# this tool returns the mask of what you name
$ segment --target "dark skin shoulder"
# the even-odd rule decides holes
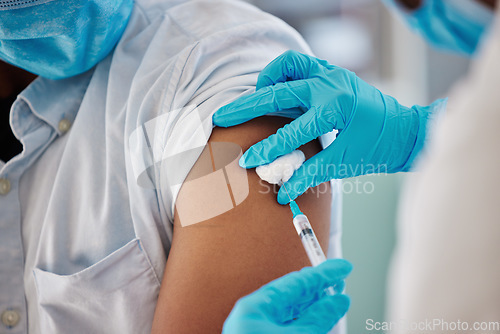
[[[184,183],[177,198],[172,247],[169,254],[155,315],[152,333],[203,334],[221,333],[224,322],[237,300],[272,280],[310,264],[293,224],[290,208],[276,203],[276,191],[269,188],[267,183],[261,181],[254,169],[244,170],[235,163],[226,167],[227,182],[222,175],[219,184],[230,184],[232,196],[237,199],[241,185],[248,186],[246,196],[240,204],[226,206],[227,210],[206,220],[192,220],[189,213],[210,212],[224,200],[226,192],[219,191],[215,182]],[[205,155],[201,156],[191,171],[188,180],[201,180],[200,175],[208,175],[218,168],[218,147],[228,148],[233,145],[245,151],[252,145],[274,133],[290,121],[279,117],[265,116],[231,128],[215,128],[211,135]],[[307,214],[324,252],[328,249],[332,195],[329,182],[308,191],[296,200],[303,212]],[[300,148],[308,158],[320,151],[321,147],[317,141],[312,141]],[[208,196],[218,201],[204,201]],[[196,194],[207,194],[203,198]]]

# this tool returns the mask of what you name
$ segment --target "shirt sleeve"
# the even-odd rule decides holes
[[[234,2],[220,2],[215,6],[210,2],[196,2],[188,8],[180,8],[169,12],[170,17],[184,31],[188,31],[195,41],[190,47],[183,62],[178,79],[171,83],[176,87],[168,92],[163,105],[169,120],[163,120],[160,129],[164,129],[159,141],[162,158],[159,170],[160,178],[159,195],[162,208],[169,222],[173,222],[175,201],[181,185],[202,151],[210,136],[213,127],[212,116],[219,108],[240,96],[254,91],[259,72],[273,59],[286,50],[293,49],[306,53],[312,53],[298,33],[282,21],[247,4]]]

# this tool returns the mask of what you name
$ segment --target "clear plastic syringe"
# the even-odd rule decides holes
[[[326,257],[317,239],[310,223],[306,215],[301,212],[296,202],[290,198],[288,192],[284,186],[284,188],[291,201],[289,203],[293,216],[293,223],[296,230],[301,239],[303,246],[312,265],[312,266],[316,266],[325,261],[326,261]],[[324,290],[328,295],[334,295],[334,289],[330,287]]]

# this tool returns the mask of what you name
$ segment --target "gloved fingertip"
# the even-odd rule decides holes
[[[344,294],[338,294],[332,297],[333,298],[335,299],[335,302],[338,307],[338,309],[339,313],[344,314],[347,312],[350,306],[351,302],[350,297]]]
[[[254,168],[267,163],[266,161],[265,161],[257,155],[256,156],[254,148],[258,143],[248,149],[242,156],[239,161],[239,165],[244,168],[248,169],[250,168]]]
[[[353,267],[352,263],[344,259],[338,258],[340,259],[335,259],[336,262],[341,265],[346,273],[350,273],[352,271]]]
[[[338,279],[343,279],[347,277],[351,272],[353,268],[352,264],[348,261],[343,259],[328,259],[328,260],[320,264],[315,268],[319,271],[328,275],[332,275]]]
[[[216,111],[212,117],[212,121],[215,126],[227,128],[228,126],[227,124],[223,113],[224,107],[223,107]]]
[[[239,160],[239,166],[243,168],[247,168],[245,154],[241,156]]]

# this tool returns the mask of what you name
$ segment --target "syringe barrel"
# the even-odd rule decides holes
[[[316,266],[327,260],[316,237],[308,219],[304,214],[298,214],[293,219],[293,223],[300,237],[307,254],[312,265],[312,266]]]

